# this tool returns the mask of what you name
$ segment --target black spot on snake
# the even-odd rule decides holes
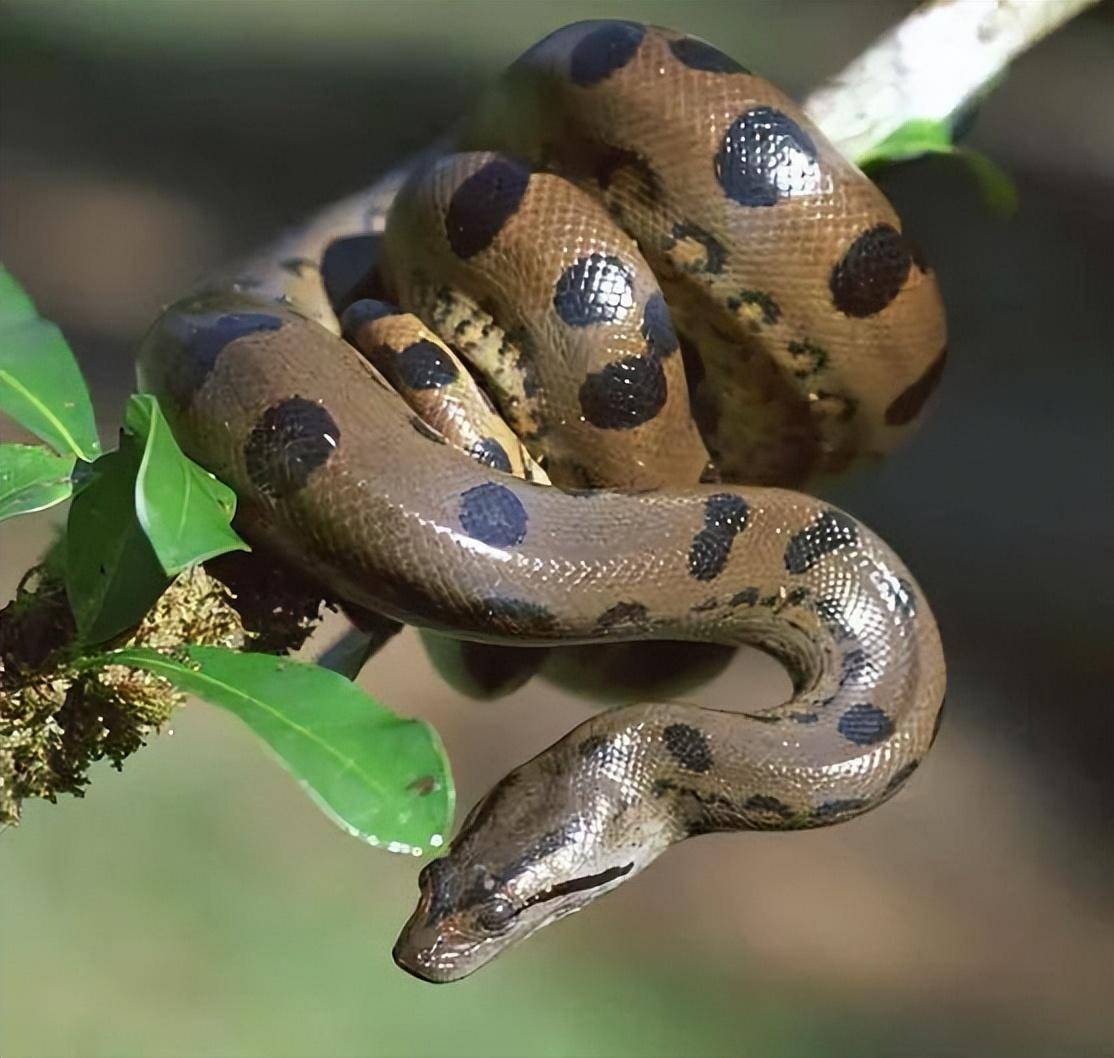
[[[801,379],[817,373],[825,368],[829,360],[829,355],[826,350],[807,339],[799,341],[791,341],[787,343],[787,349],[790,354],[801,365],[794,370],[794,374]]]
[[[623,430],[636,428],[654,418],[665,404],[668,396],[667,381],[661,364],[656,356],[627,357],[587,376],[579,389],[579,402],[586,421],[601,429]]]
[[[888,574],[881,579],[879,586],[889,608],[907,618],[913,618],[917,611],[916,596],[912,586],[905,578]]]
[[[404,314],[403,310],[397,306],[390,303],[373,299],[361,299],[351,304],[344,311],[341,317],[342,336],[351,341],[363,326],[389,316]]]
[[[705,581],[714,579],[725,567],[735,538],[746,526],[749,511],[747,503],[740,497],[727,492],[710,496],[705,502],[705,525],[694,537],[689,550],[688,563],[690,575],[697,580]]]
[[[645,34],[645,27],[635,22],[622,20],[604,22],[581,38],[573,48],[570,57],[569,76],[574,83],[582,87],[587,87],[598,83],[626,65],[636,53]]]
[[[171,334],[181,345],[186,355],[172,357],[167,385],[175,400],[185,407],[207,380],[224,348],[236,340],[255,333],[277,331],[284,324],[281,318],[265,313],[234,313],[219,315],[184,315],[180,317],[170,316],[167,327]]]
[[[419,417],[415,415],[411,415],[409,420],[410,424],[414,430],[428,440],[441,444],[447,444],[447,439],[442,434]]]
[[[762,106],[749,110],[735,119],[725,134],[714,164],[716,177],[727,196],[744,207],[772,207],[783,197],[815,192],[818,186],[816,150],[811,138],[788,116],[773,108]]]
[[[758,587],[748,587],[733,595],[729,601],[729,606],[756,606],[759,600],[760,594]]]
[[[816,600],[816,612],[827,629],[838,642],[852,637],[854,632],[839,601],[831,597],[826,597]]]
[[[686,261],[677,259],[678,255],[674,255],[674,264],[684,272],[718,274],[722,272],[727,258],[726,247],[711,233],[694,223],[686,221],[674,224],[671,233],[672,242],[666,250],[676,250],[679,243],[694,242],[700,246],[703,251],[703,259]]]
[[[685,802],[682,811],[687,835],[691,837],[727,829],[731,830],[740,828],[739,812],[729,798],[720,793],[703,791],[676,783],[669,779],[656,779],[652,785],[651,794],[658,799],[670,792],[675,793],[677,800]]]
[[[456,366],[441,347],[428,340],[422,339],[411,344],[398,353],[392,368],[400,383],[409,389],[420,390],[438,389],[457,381],[459,374]]]
[[[885,787],[884,793],[889,794],[894,792],[904,784],[918,768],[920,761],[914,760],[909,762],[893,775]]]
[[[871,704],[863,703],[850,706],[841,716],[836,726],[841,735],[857,745],[873,745],[889,737],[894,731],[893,722],[885,712]]]
[[[697,728],[683,723],[675,723],[664,727],[663,738],[668,751],[680,767],[693,772],[702,773],[711,769],[713,762],[708,736]]]
[[[554,307],[560,319],[568,325],[577,327],[621,321],[630,313],[634,304],[632,284],[633,270],[620,259],[612,255],[594,253],[579,259],[565,269],[555,286]]]
[[[646,606],[637,602],[619,602],[608,608],[597,618],[596,628],[602,632],[625,628],[643,628],[649,621],[649,612]]]
[[[540,393],[542,388],[539,373],[537,357],[534,351],[528,347],[521,347],[514,361],[515,369],[520,377],[523,396],[529,400],[535,397]],[[541,431],[534,431],[534,436],[539,436]]]
[[[554,614],[543,605],[526,600],[506,597],[495,597],[482,600],[479,604],[479,612],[485,621],[492,621],[502,630],[521,635],[541,635],[555,633],[557,626],[557,620]]]
[[[911,255],[903,236],[892,225],[881,223],[861,233],[850,246],[832,270],[829,285],[834,306],[845,315],[860,318],[872,316],[886,308],[898,294],[905,282],[911,266]]]
[[[585,758],[593,757],[600,753],[607,745],[609,740],[604,735],[591,735],[583,740],[577,747],[577,752],[580,757]]]
[[[710,44],[698,38],[686,36],[669,42],[669,48],[676,59],[689,68],[705,72],[730,74],[735,73],[751,73],[746,68]]]
[[[647,350],[650,355],[662,358],[670,357],[678,348],[678,341],[670,312],[664,298],[660,292],[654,292],[647,301],[645,306],[641,332],[647,341]]]
[[[620,739],[612,739],[602,735],[591,735],[577,746],[578,755],[582,758],[590,761],[594,767],[599,768],[627,764],[637,752],[631,745]]]
[[[919,378],[908,387],[892,401],[885,411],[885,421],[887,425],[896,426],[904,425],[914,420],[921,412],[925,404],[938,385],[942,377],[946,361],[947,349],[945,348]]]
[[[527,513],[520,499],[508,487],[488,482],[470,488],[461,495],[460,522],[463,529],[470,537],[494,547],[508,547],[518,545],[526,536],[528,521]]]
[[[460,258],[466,259],[489,247],[509,219],[517,212],[529,184],[530,172],[523,166],[507,158],[494,158],[462,181],[453,194],[446,213],[446,234],[452,251]]]
[[[807,526],[791,538],[785,552],[785,566],[791,574],[801,574],[809,570],[824,557],[845,548],[857,546],[859,540],[857,524],[848,516],[836,510],[826,510],[819,515]]]
[[[751,812],[769,815],[776,815],[783,819],[791,818],[795,814],[793,809],[776,797],[769,795],[758,794],[750,796],[742,805],[744,812]]]
[[[815,821],[830,822],[849,813],[856,812],[865,806],[866,801],[859,798],[848,798],[844,799],[837,799],[822,803],[810,814]]]
[[[253,428],[243,451],[248,477],[260,492],[276,498],[288,497],[304,487],[312,473],[327,462],[340,443],[340,430],[327,410],[315,402],[294,396],[269,407],[262,415]]]
[[[708,612],[719,607],[719,602],[716,596],[711,596],[690,607],[690,612],[695,613],[699,613]]]
[[[470,455],[479,462],[498,470],[508,473],[512,472],[512,464],[506,451],[496,438],[486,437],[475,442],[469,451]]]
[[[737,314],[745,306],[752,306],[760,314],[759,318],[764,325],[769,326],[775,325],[781,319],[782,311],[779,304],[769,293],[757,290],[743,290],[727,299],[727,304],[730,309]]]
[[[844,654],[842,660],[842,666],[841,685],[848,682],[869,682],[877,673],[877,669],[867,653],[861,648],[856,648]]]

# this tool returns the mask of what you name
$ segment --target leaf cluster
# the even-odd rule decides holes
[[[257,651],[296,644],[321,602],[272,608],[293,619],[276,641],[275,626],[256,634],[250,604],[202,571],[206,560],[251,550],[232,527],[237,502],[233,491],[183,454],[153,394],[134,394],[128,401],[117,449],[102,452],[90,397],[72,352],[57,327],[39,317],[33,304],[9,273],[0,267],[0,408],[45,445],[0,444],[0,520],[40,511],[71,498],[64,535],[35,573],[33,590],[22,584],[15,600],[0,613],[0,822],[17,820],[23,798],[83,792],[89,763],[105,757],[117,765],[162,725],[186,694],[193,694],[238,716],[258,735],[329,816],[358,838],[394,851],[418,852],[440,844],[451,823],[454,795],[447,759],[436,733],[424,722],[400,718],[348,680],[324,668]]]

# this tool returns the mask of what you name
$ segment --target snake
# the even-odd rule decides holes
[[[453,131],[389,184],[393,202],[382,225],[357,201],[292,232],[245,264],[208,280],[163,312],[139,346],[138,380],[157,397],[184,452],[236,491],[241,531],[354,605],[465,640],[533,646],[661,639],[756,646],[781,662],[793,682],[789,700],[765,711],[717,711],[686,702],[648,701],[599,712],[498,783],[469,814],[446,851],[419,872],[420,901],[393,949],[398,966],[429,982],[457,981],[528,936],[630,880],[672,844],[707,832],[803,829],[844,822],[882,804],[904,784],[932,746],[942,709],[946,674],[939,632],[924,593],[894,550],[853,516],[799,489],[887,452],[915,429],[944,366],[945,320],[936,278],[879,189],[832,145],[792,99],[703,39],[626,20],[593,20],[559,28],[516,60]],[[330,259],[354,261],[348,281],[329,280]]]

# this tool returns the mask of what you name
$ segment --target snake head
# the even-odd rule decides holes
[[[403,929],[393,951],[396,964],[423,980],[440,983],[462,979],[514,944],[548,924],[579,909],[648,863],[646,836],[634,828],[616,826],[616,814],[624,810],[607,783],[585,783],[583,770],[572,767],[560,743],[509,775],[473,809],[447,854],[425,866],[419,875],[420,903]]]

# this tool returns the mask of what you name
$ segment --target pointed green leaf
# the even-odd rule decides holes
[[[951,129],[948,123],[925,119],[914,119],[904,124],[857,159],[858,164],[864,169],[876,165],[907,160],[933,153],[952,153],[954,148]]]
[[[447,758],[436,732],[425,722],[398,717],[354,684],[327,669],[266,654],[240,653],[220,648],[191,645],[182,648],[180,659],[145,648],[128,648],[93,658],[89,665],[126,664],[164,677],[179,689],[233,712],[268,744],[326,814],[354,836],[392,851],[418,853],[441,845],[451,826],[455,795]]]
[[[988,156],[968,148],[956,148],[956,156],[964,162],[977,183],[984,205],[993,212],[1006,217],[1014,215],[1019,207],[1019,195],[1016,187],[1009,175]]]
[[[63,501],[71,495],[73,488],[71,476],[75,462],[74,456],[58,455],[39,445],[0,444],[0,520],[45,509]]]
[[[69,346],[56,326],[38,317],[30,300],[12,276],[0,265],[0,409],[62,454],[69,453],[88,461],[95,459],[100,451],[89,393]]]
[[[141,457],[138,444],[130,437],[122,436],[120,450],[100,457],[93,466],[93,476],[74,498],[67,521],[66,542],[66,590],[81,641],[87,644],[102,642],[137,625],[170,583],[135,513],[135,485]]]
[[[858,163],[869,175],[887,164],[910,160],[929,154],[943,154],[955,157],[963,162],[975,180],[984,205],[990,210],[1000,215],[1009,216],[1016,212],[1019,202],[1018,192],[1010,177],[989,157],[969,148],[956,146],[953,141],[952,127],[948,122],[918,119],[907,122],[884,140],[870,149],[858,159]]]
[[[135,505],[139,520],[151,543],[165,572],[172,576],[192,565],[229,551],[251,549],[229,526],[236,509],[236,496],[232,490],[184,455],[175,440],[154,396],[146,393],[130,397],[125,416],[126,429],[134,435],[144,450],[136,482]]]
[[[36,320],[38,316],[33,302],[7,269],[0,265],[0,332],[16,324]]]

